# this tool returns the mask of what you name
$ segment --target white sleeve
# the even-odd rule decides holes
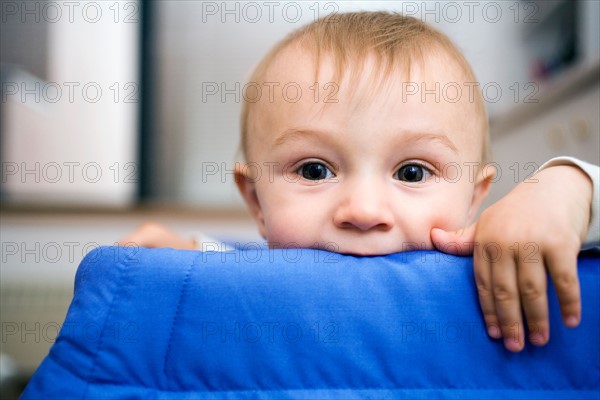
[[[209,236],[203,233],[199,232],[193,236],[194,243],[196,244],[196,249],[205,252],[221,252],[235,250],[234,248],[230,246],[223,242]]]
[[[561,165],[573,165],[578,167],[589,176],[593,183],[592,199],[589,230],[587,236],[581,248],[584,250],[593,248],[600,249],[600,198],[599,194],[600,186],[600,167],[572,157],[557,157],[548,161],[541,166],[538,171],[549,167]]]

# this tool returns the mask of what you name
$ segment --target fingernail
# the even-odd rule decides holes
[[[578,324],[578,318],[574,316],[568,316],[565,321],[565,324],[570,327],[576,327]]]
[[[531,343],[532,343],[536,345],[542,345],[544,342],[544,338],[542,334],[538,332],[531,334],[530,339]]]
[[[513,338],[505,338],[504,341],[505,347],[509,350],[513,352],[519,352],[521,349],[521,345],[518,340],[519,339]]]
[[[493,338],[495,339],[499,339],[501,337],[501,333],[500,329],[497,326],[491,325],[489,326],[488,327],[488,335]]]

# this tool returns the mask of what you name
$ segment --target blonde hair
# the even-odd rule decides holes
[[[468,81],[477,82],[470,66],[462,54],[447,36],[418,19],[397,13],[385,12],[352,12],[333,15],[317,20],[293,32],[273,47],[259,63],[252,74],[249,81],[254,83],[263,81],[269,67],[277,56],[285,49],[297,44],[315,57],[315,78],[318,74],[319,62],[323,54],[331,56],[335,65],[335,77],[342,77],[351,63],[350,78],[360,77],[366,58],[374,56],[376,70],[381,79],[374,86],[380,85],[399,67],[405,69],[405,74],[410,80],[410,68],[412,61],[424,61],[424,52],[439,51],[448,55],[455,61]],[[480,120],[480,130],[483,137],[482,159],[486,162],[489,158],[489,126],[485,104],[481,91],[475,89],[473,99],[477,116]],[[253,103],[244,99],[241,116],[241,148],[243,155],[247,160],[248,136],[248,121]]]

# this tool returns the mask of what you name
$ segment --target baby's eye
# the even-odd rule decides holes
[[[401,181],[410,182],[420,182],[426,179],[430,174],[428,170],[422,166],[417,164],[408,164],[399,168],[394,177]]]
[[[314,180],[312,181],[322,180],[330,178],[334,176],[332,172],[324,164],[316,162],[309,162],[299,167],[298,172],[302,177],[308,180]]]

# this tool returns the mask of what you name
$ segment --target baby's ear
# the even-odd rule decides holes
[[[489,193],[493,181],[497,173],[495,166],[487,164],[481,168],[477,175],[477,180],[475,183],[474,191],[471,205],[469,210],[468,219],[469,223],[472,222],[481,205]]]
[[[266,232],[263,214],[259,200],[256,191],[256,177],[251,177],[252,168],[249,168],[247,164],[237,162],[235,166],[235,181],[239,191],[248,207],[258,226],[259,232],[266,239]]]

